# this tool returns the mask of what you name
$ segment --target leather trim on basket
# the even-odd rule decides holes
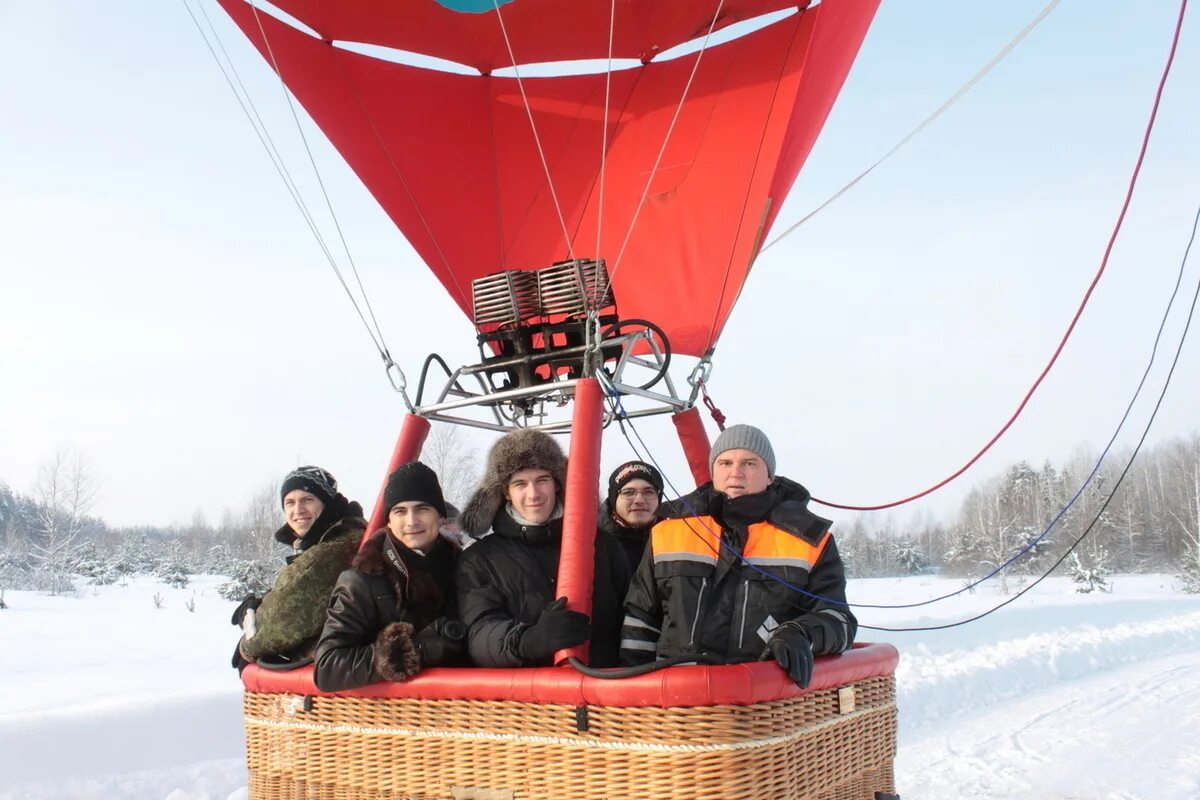
[[[808,689],[799,689],[773,661],[721,666],[680,666],[621,680],[592,679],[568,667],[509,669],[464,668],[428,670],[403,683],[381,682],[347,692],[323,693],[314,686],[312,666],[289,672],[272,672],[250,665],[242,673],[243,684],[249,692],[376,698],[412,698],[428,700],[455,700],[510,701],[553,704],[628,707],[677,707],[723,705],[750,705],[799,696],[811,692],[893,674],[900,657],[895,647],[885,643],[863,643],[840,655],[817,658],[812,682]]]

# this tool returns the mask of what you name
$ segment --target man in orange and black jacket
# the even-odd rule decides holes
[[[663,505],[626,600],[621,646],[622,663],[630,665],[699,653],[721,656],[731,662],[775,659],[798,685],[807,686],[811,678],[814,655],[837,654],[852,646],[858,624],[846,603],[844,567],[829,529],[831,523],[808,510],[809,492],[800,484],[776,475],[774,451],[764,432],[750,425],[736,425],[721,433],[711,451],[712,480],[686,496]]]

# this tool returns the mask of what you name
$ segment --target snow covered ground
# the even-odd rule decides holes
[[[1111,595],[1077,595],[1065,578],[1053,578],[1001,611],[964,627],[921,633],[862,632],[859,638],[894,642],[903,654],[897,674],[901,715],[897,786],[906,800],[978,798],[1145,800],[1197,800],[1200,790],[1200,598],[1182,595],[1172,577],[1116,576]],[[186,589],[171,589],[144,578],[124,587],[85,588],[79,597],[50,597],[34,593],[8,592],[0,627],[0,800],[114,799],[119,800],[236,800],[246,797],[239,682],[228,664],[235,638],[227,619],[234,605],[215,594],[220,578],[198,577]],[[978,613],[1005,598],[986,585],[971,593],[919,609],[858,609],[863,623],[885,626],[938,624]],[[920,577],[851,582],[851,600],[860,603],[911,603],[961,588],[958,580]]]

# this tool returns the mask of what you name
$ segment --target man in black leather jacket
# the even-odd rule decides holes
[[[330,598],[325,624],[316,648],[315,682],[322,691],[340,691],[383,680],[404,681],[425,667],[461,664],[465,661],[465,627],[456,617],[453,577],[459,549],[439,532],[446,510],[436,473],[420,462],[411,462],[398,468],[390,477],[383,496],[389,509],[388,526],[371,534],[349,568],[340,575]]]
[[[592,617],[568,610],[556,590],[562,531],[563,491],[567,463],[561,449],[549,435],[535,430],[520,430],[504,436],[491,450],[482,483],[462,513],[462,526],[469,535],[484,537],[461,554],[456,578],[460,613],[468,628],[468,652],[476,665],[492,667],[550,666],[555,652],[591,639],[590,662],[593,666],[611,666],[617,663],[624,587],[629,583],[629,567],[621,547],[612,536],[598,530],[595,547]]]

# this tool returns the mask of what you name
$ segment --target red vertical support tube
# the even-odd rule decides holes
[[[673,414],[671,419],[674,423],[690,469],[698,487],[711,480],[709,457],[711,446],[698,409],[694,407],[687,410]]]
[[[603,415],[603,391],[595,378],[584,378],[577,383],[566,481],[562,545],[557,583],[557,595],[568,598],[568,608],[591,616],[594,578],[595,542],[599,493],[598,489]],[[562,664],[571,656],[587,662],[589,648],[586,644],[555,653],[555,664]]]
[[[405,415],[399,435],[378,495],[376,504],[367,529],[368,535],[386,525],[388,509],[384,508],[384,494],[389,476],[400,466],[419,457],[430,428],[430,422],[424,418],[410,413]],[[362,543],[366,543],[368,537],[364,536]]]

